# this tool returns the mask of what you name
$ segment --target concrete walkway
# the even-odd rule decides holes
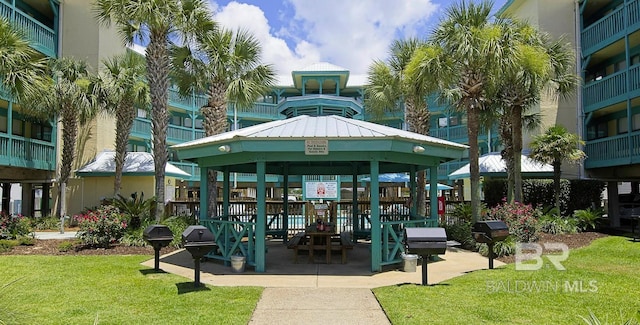
[[[200,282],[215,286],[260,286],[265,288],[252,317],[250,324],[363,324],[372,325],[390,323],[371,291],[372,288],[394,285],[411,284],[420,285],[422,281],[422,265],[417,265],[416,272],[404,272],[400,270],[401,265],[389,266],[381,272],[374,273],[370,272],[370,244],[358,243],[349,254],[348,264],[340,264],[340,259],[337,255],[330,264],[323,264],[324,256],[318,256],[314,262],[309,264],[303,255],[299,264],[293,264],[293,250],[287,250],[282,243],[269,241],[268,246],[267,273],[255,273],[250,266],[242,273],[233,273],[231,267],[219,261],[209,261],[201,263]],[[488,260],[477,253],[451,248],[436,261],[428,263],[428,284],[435,284],[469,272],[488,267]],[[161,257],[160,268],[166,272],[177,274],[190,279],[194,279],[193,260],[188,252],[180,250]],[[153,267],[154,259],[142,263],[146,266]],[[501,261],[494,261],[496,267],[503,265]]]
[[[53,231],[49,232],[35,232],[35,238],[38,239],[72,239],[76,238],[76,236],[77,232],[73,231],[66,231],[62,234],[58,231]]]

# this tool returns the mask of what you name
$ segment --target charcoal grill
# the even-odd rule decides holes
[[[405,249],[408,253],[418,255],[423,259],[422,268],[422,285],[427,285],[427,262],[430,256],[434,255],[445,254],[447,246],[447,236],[444,228],[404,228],[404,241]]]
[[[199,225],[193,225],[186,228],[186,229],[182,234],[182,241],[186,250],[190,252],[194,260],[194,269],[195,273],[194,280],[194,287],[200,287],[200,260],[206,254],[211,251],[217,246],[215,240],[213,233],[206,227]]]
[[[472,235],[475,241],[479,243],[486,243],[488,247],[489,261],[489,269],[493,269],[494,249],[494,243],[505,240],[509,235],[509,230],[507,224],[500,220],[486,220],[477,222],[472,227]]]
[[[160,253],[161,248],[169,245],[173,239],[173,234],[171,230],[165,225],[150,225],[144,229],[143,234],[143,239],[149,243],[154,249],[155,254],[154,258],[154,267],[155,271],[159,271]]]

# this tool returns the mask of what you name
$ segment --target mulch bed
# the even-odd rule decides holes
[[[153,247],[138,247],[118,245],[113,245],[109,248],[103,248],[83,247],[82,245],[76,244],[73,249],[62,253],[59,248],[62,242],[77,242],[74,240],[63,240],[51,239],[49,240],[37,240],[33,246],[17,246],[8,252],[0,253],[0,255],[149,255],[153,256],[154,252]],[[554,235],[541,233],[539,243],[550,242],[566,244],[571,249],[577,248],[589,245],[594,240],[608,235],[595,232],[583,232],[583,233],[560,235]],[[500,257],[496,259],[506,263],[512,263],[516,260],[514,256]],[[176,250],[176,248],[168,247],[161,248],[161,254],[165,254]]]
[[[154,250],[151,246],[140,247],[117,245],[113,245],[108,248],[102,248],[86,247],[79,244],[74,244],[74,247],[70,250],[62,253],[59,248],[62,243],[69,242],[76,243],[76,240],[62,239],[51,239],[43,240],[37,239],[34,245],[30,246],[17,246],[8,252],[0,253],[0,255],[149,255],[154,256]],[[165,247],[161,249],[161,254],[165,254],[176,250],[175,248],[169,247]]]
[[[609,235],[596,232],[583,232],[581,233],[571,234],[555,235],[544,233],[540,233],[538,243],[562,243],[567,245],[571,249],[587,246],[594,240],[604,237]],[[505,263],[515,263],[515,255],[510,255],[512,256],[507,256],[498,258],[496,259]],[[548,253],[543,250],[543,254]]]

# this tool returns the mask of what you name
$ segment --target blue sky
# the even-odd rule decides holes
[[[450,0],[243,0],[238,1],[220,0],[210,0],[211,9],[215,12],[214,19],[224,26],[232,29],[241,28],[249,29],[260,41],[263,47],[263,62],[273,64],[279,75],[289,75],[292,70],[300,69],[317,62],[328,62],[350,70],[352,74],[366,74],[367,68],[374,59],[386,59],[388,47],[392,40],[413,36],[427,36],[442,18],[445,9],[455,2]],[[507,0],[494,0],[494,12],[503,6]]]

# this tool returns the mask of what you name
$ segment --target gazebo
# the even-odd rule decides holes
[[[288,193],[289,175],[352,175],[353,192],[357,192],[357,179],[359,175],[370,175],[371,193],[379,193],[379,173],[407,172],[413,175],[420,170],[429,170],[430,196],[434,201],[437,196],[437,170],[440,163],[461,158],[467,146],[444,140],[363,121],[339,116],[311,116],[304,115],[252,126],[172,146],[180,158],[196,162],[201,169],[200,219],[216,236],[220,249],[216,257],[228,261],[233,254],[239,251],[247,257],[247,264],[255,266],[255,272],[266,272],[266,227],[267,223],[265,174],[282,175],[284,194]],[[417,216],[415,202],[411,208],[411,220],[390,222],[380,221],[379,196],[372,195],[369,214],[371,222],[371,272],[382,271],[382,266],[399,262],[397,257],[402,249],[400,240],[388,243],[389,231],[400,222],[402,226],[432,226],[437,224],[437,205],[432,204],[428,216]],[[231,172],[256,173],[257,203],[254,222],[232,221],[225,213],[229,210],[230,176]],[[210,169],[223,172],[223,198],[222,215],[215,218],[207,215],[208,201],[207,175]],[[411,196],[415,197],[416,190],[415,177],[410,177]],[[357,212],[357,196],[354,195],[352,213],[355,221]],[[287,217],[287,195],[284,195],[283,214]]]

